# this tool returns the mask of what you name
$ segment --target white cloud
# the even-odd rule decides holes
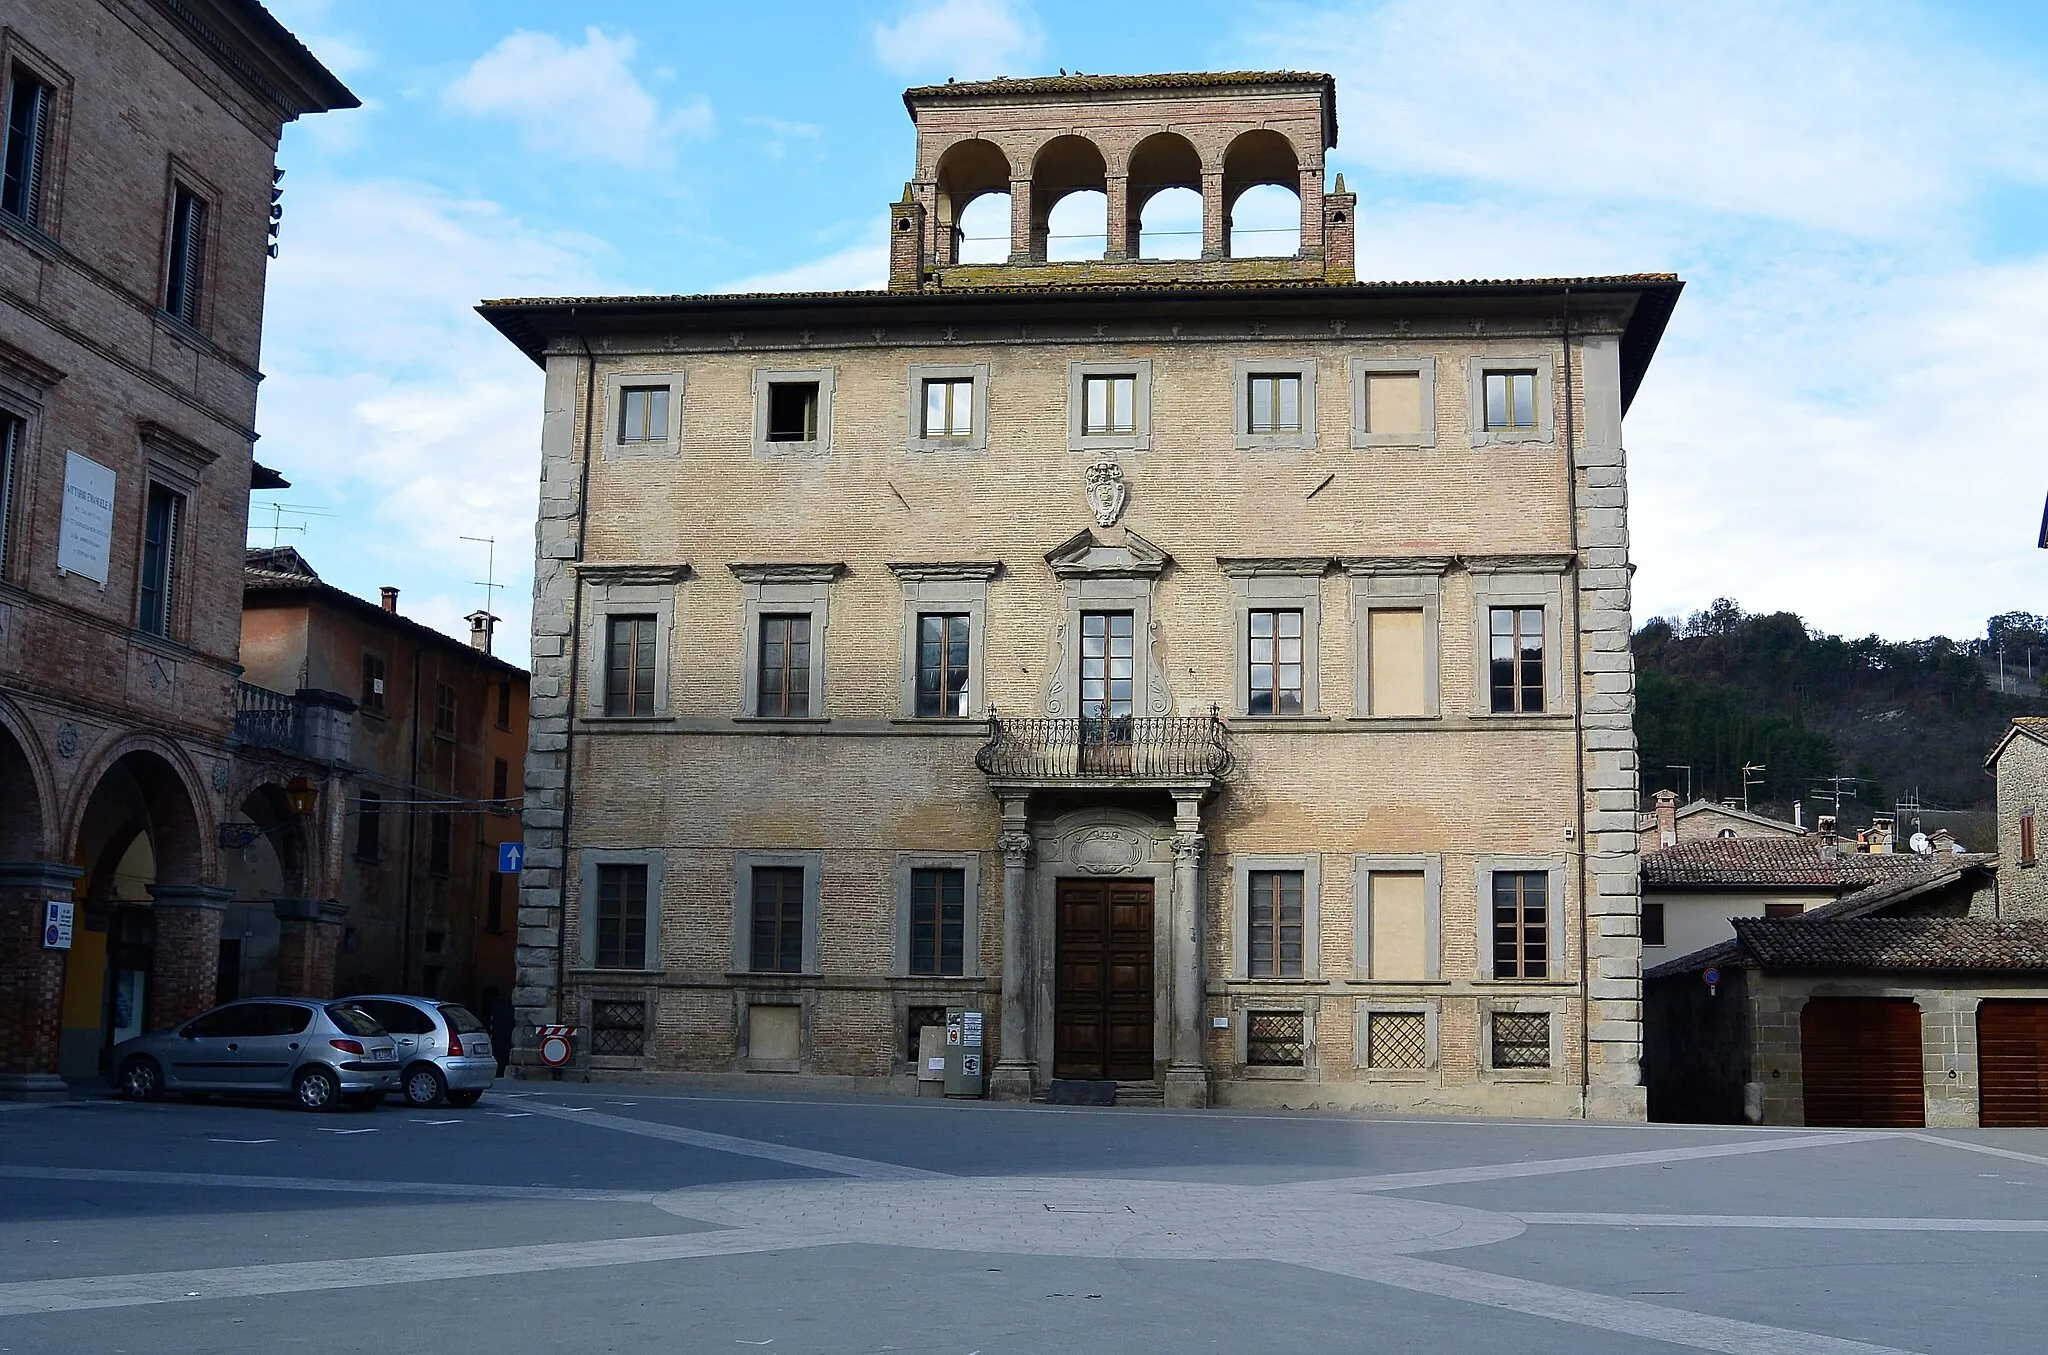
[[[471,115],[503,117],[519,126],[525,146],[535,151],[630,164],[665,161],[675,137],[709,134],[714,121],[709,103],[701,99],[669,110],[641,84],[630,68],[637,46],[630,34],[613,38],[592,25],[578,47],[549,34],[521,30],[513,32],[482,56],[444,92],[448,106]]]
[[[885,67],[904,75],[979,79],[1001,74],[1021,74],[1023,65],[1036,57],[1043,47],[1043,35],[1027,0],[929,0],[887,24],[876,24],[873,34],[876,53]]]

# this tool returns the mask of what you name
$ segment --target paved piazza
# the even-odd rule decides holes
[[[91,1101],[0,1109],[0,1352],[691,1352],[1389,1351],[1590,1352],[1701,1350],[1747,1355],[2040,1352],[2048,1313],[2048,1133],[1809,1131],[1379,1119],[1348,1115],[1084,1109],[678,1092],[673,1088],[504,1082],[471,1110],[309,1114],[265,1104]]]

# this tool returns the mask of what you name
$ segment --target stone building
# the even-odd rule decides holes
[[[335,750],[341,777],[332,795],[322,795],[320,821],[330,832],[310,855],[329,865],[330,888],[310,896],[285,879],[293,853],[274,863],[261,849],[229,864],[237,898],[228,915],[250,942],[249,976],[258,985],[281,978],[265,961],[286,911],[266,903],[269,893],[326,900],[324,992],[411,992],[469,1003],[480,1013],[511,990],[517,878],[499,873],[499,843],[518,840],[529,675],[491,653],[495,616],[478,611],[467,644],[400,614],[395,587],[373,603],[324,582],[296,550],[249,550],[242,619],[245,706],[277,708],[285,702],[339,713]],[[313,754],[286,739],[262,748],[262,755]],[[260,756],[245,746],[244,763]]]
[[[0,188],[0,1095],[58,1093],[60,1028],[91,1025],[104,1039],[181,1019],[213,999],[224,888],[216,832],[228,812],[241,576],[277,146],[284,124],[304,114],[357,105],[352,94],[254,0],[53,0],[9,9],[0,36],[5,168]],[[70,951],[45,944],[49,901],[80,903]]]
[[[2037,807],[2048,803],[2048,717],[2017,717],[1986,759],[1985,767],[1996,779],[1997,852],[2006,867],[2001,876],[2003,901],[2010,914],[2048,920],[2048,882],[2041,869],[2036,833]]]
[[[1337,114],[1328,76],[1246,73],[999,80],[909,90],[916,168],[892,212],[890,287],[867,292],[494,301],[480,311],[546,371],[518,1003],[527,1020],[574,1022],[585,1068],[908,1083],[919,1029],[958,1004],[988,1011],[994,1095],[1030,1097],[1056,1079],[1108,1081],[1179,1104],[1352,1105],[1499,1113],[1641,1117],[1636,796],[1623,420],[1681,288],[1670,275],[1463,283],[1356,283],[1353,195],[1324,180]],[[1283,257],[1244,257],[1231,218],[1247,190],[1278,187],[1299,197],[1299,233]],[[1151,198],[1180,187],[1201,196],[1200,257],[1150,258],[1142,225]],[[1056,259],[1054,208],[1074,192],[1102,192],[1108,233],[1100,259]],[[962,219],[976,198],[1009,196],[1008,262],[961,263]]]

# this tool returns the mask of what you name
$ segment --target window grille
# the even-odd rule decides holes
[[[1254,1011],[1246,1013],[1247,1066],[1300,1067],[1305,1065],[1305,1013],[1298,1011]]]
[[[1367,1028],[1368,1066],[1377,1069],[1402,1070],[1420,1070],[1428,1067],[1427,1030],[1426,1014],[1420,1012],[1373,1012],[1368,1015]]]
[[[644,999],[599,998],[592,1001],[590,1051],[592,1055],[638,1057],[645,1054],[646,1022],[646,1003]]]
[[[1533,1068],[1543,1069],[1551,1067],[1550,1016],[1548,1012],[1494,1012],[1492,1016],[1492,1067],[1499,1069]]]
[[[942,1027],[946,1024],[947,1010],[942,1006],[912,1006],[907,1009],[906,1034],[906,1060],[915,1066],[918,1062],[921,1030],[934,1026]]]

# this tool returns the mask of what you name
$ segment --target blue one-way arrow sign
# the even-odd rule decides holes
[[[520,873],[523,866],[524,842],[508,841],[500,843],[498,869],[500,873]]]

